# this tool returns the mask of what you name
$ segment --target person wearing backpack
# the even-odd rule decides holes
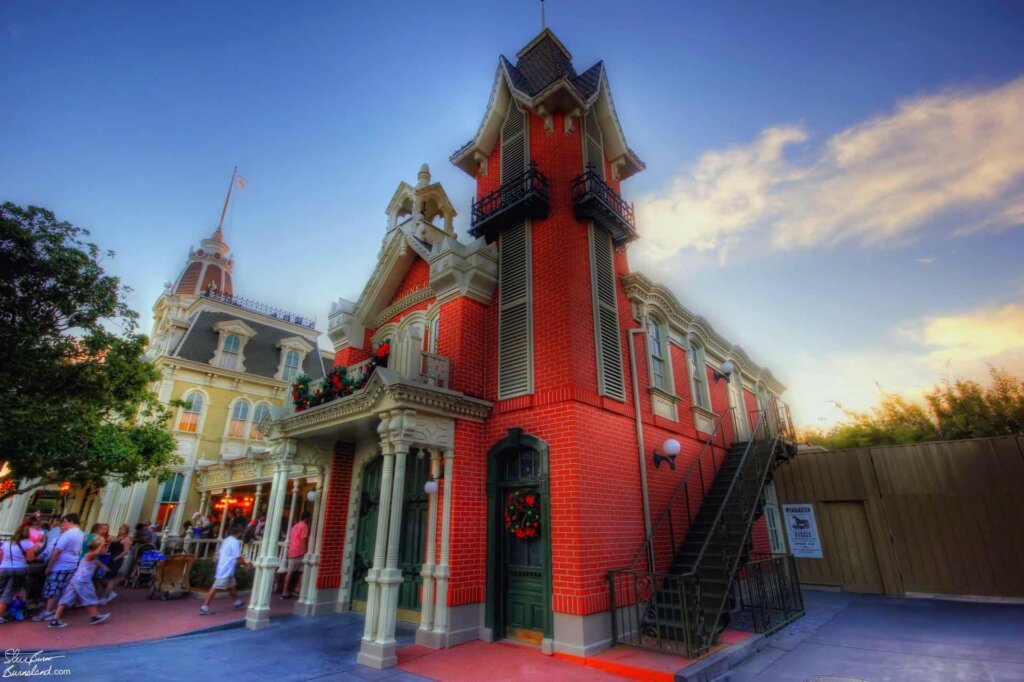
[[[0,624],[8,622],[4,617],[5,612],[13,600],[15,593],[21,590],[27,571],[27,566],[35,557],[35,544],[29,539],[28,526],[22,525],[17,528],[11,539],[0,545]]]

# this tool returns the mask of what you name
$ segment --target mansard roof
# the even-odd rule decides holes
[[[280,365],[281,351],[279,345],[283,341],[297,337],[301,338],[314,349],[305,356],[302,369],[306,374],[315,379],[324,376],[322,360],[316,342],[317,331],[308,329],[306,334],[297,334],[295,327],[276,327],[258,320],[258,315],[243,309],[235,309],[199,299],[200,310],[192,315],[188,330],[170,356],[205,364],[209,363],[218,347],[219,335],[215,328],[220,323],[241,321],[256,333],[244,345],[244,373],[269,379],[273,379]]]
[[[549,29],[545,29],[517,54],[516,65],[501,55],[486,113],[475,137],[451,156],[452,163],[472,176],[476,175],[480,159],[491,153],[500,133],[500,126],[512,97],[544,117],[558,110],[577,117],[595,107],[606,143],[606,152],[611,162],[619,167],[619,178],[624,179],[644,169],[645,165],[627,144],[615,111],[603,61],[599,61],[581,74],[577,74],[572,63],[572,56]]]

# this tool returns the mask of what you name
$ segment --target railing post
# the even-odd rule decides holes
[[[609,571],[608,575],[609,589],[609,596],[612,636],[612,646],[618,645],[617,622],[616,604],[615,593],[615,575],[614,571]]]

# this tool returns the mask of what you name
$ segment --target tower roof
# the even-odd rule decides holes
[[[229,295],[233,294],[231,272],[234,260],[228,255],[229,247],[223,240],[223,235],[219,227],[209,238],[202,240],[199,249],[190,248],[187,263],[174,284],[173,291],[177,295],[195,296],[210,289]]]
[[[517,53],[517,61],[514,65],[505,56],[500,56],[495,82],[486,113],[475,138],[452,155],[451,162],[471,175],[475,175],[481,158],[486,158],[494,147],[509,101],[514,98],[547,120],[555,112],[563,112],[570,118],[582,117],[590,108],[596,108],[611,161],[620,168],[619,177],[624,179],[645,168],[643,163],[627,144],[616,114],[603,61],[598,62],[579,75],[574,68],[571,54],[549,28],[545,29]]]

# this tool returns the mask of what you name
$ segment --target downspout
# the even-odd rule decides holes
[[[652,530],[646,467],[644,438],[642,423],[641,406],[634,339],[634,334],[645,334],[647,330],[643,327],[628,329],[629,354],[635,419],[635,424],[638,447],[638,454],[645,532],[645,544],[649,571],[654,571]]]

